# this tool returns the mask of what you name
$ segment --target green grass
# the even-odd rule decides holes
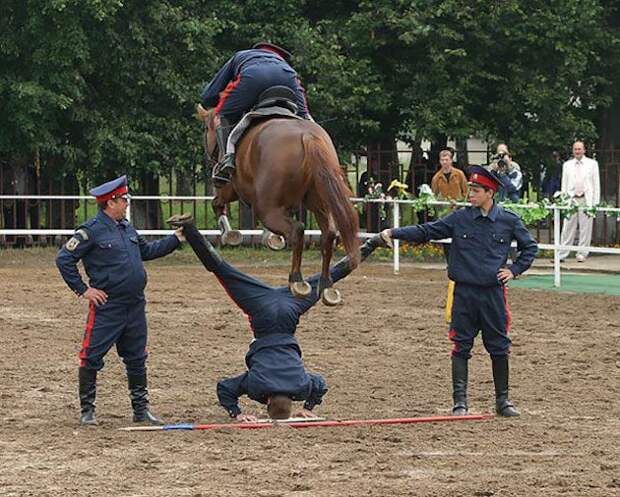
[[[606,275],[561,275],[561,285],[559,288],[554,286],[554,275],[532,275],[522,279],[511,281],[509,286],[517,288],[537,289],[562,292],[585,293],[595,293],[620,296],[620,279],[618,276]]]

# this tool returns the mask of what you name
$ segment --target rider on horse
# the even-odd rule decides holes
[[[263,91],[273,86],[280,85],[288,87],[295,93],[298,115],[305,118],[310,118],[304,90],[295,70],[288,63],[292,55],[286,50],[272,43],[261,42],[254,45],[252,49],[236,52],[217,73],[201,94],[202,105],[207,108],[214,107],[216,132],[218,148],[223,157],[215,167],[213,177],[216,185],[230,182],[235,168],[235,158],[233,153],[226,153],[228,137],[231,131],[244,114],[256,104],[259,96]]]

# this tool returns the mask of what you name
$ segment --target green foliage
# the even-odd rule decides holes
[[[125,2],[121,0],[4,0],[0,24],[0,160],[56,158],[55,164],[81,171],[93,182],[123,171],[135,178],[146,172],[165,175],[171,168],[190,170],[202,162],[201,126],[192,118],[201,88],[235,50],[243,49],[262,39],[282,44],[295,52],[294,64],[305,84],[313,117],[331,133],[340,151],[349,151],[371,142],[389,144],[396,136],[412,142],[449,136],[461,139],[472,135],[507,141],[524,169],[537,167],[550,150],[564,147],[576,137],[591,141],[597,138],[597,116],[618,96],[620,43],[617,2],[606,0],[372,0],[329,2],[325,0],[250,0],[243,2],[208,0]]]

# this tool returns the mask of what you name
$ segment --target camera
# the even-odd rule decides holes
[[[508,168],[510,161],[508,154],[504,152],[501,152],[491,157],[492,161],[497,164],[497,168],[500,172],[505,173]]]

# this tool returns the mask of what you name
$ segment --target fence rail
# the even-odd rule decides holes
[[[561,284],[561,269],[559,255],[560,250],[569,250],[574,251],[585,249],[575,245],[560,245],[561,211],[570,208],[563,205],[547,205],[552,214],[553,243],[539,243],[539,248],[554,251],[554,285],[558,288]],[[401,226],[401,207],[415,205],[416,201],[395,199],[380,199],[350,198],[354,204],[365,204],[366,212],[370,211],[369,207],[374,204],[391,206],[392,221],[390,227],[396,228]],[[24,227],[4,228],[0,230],[0,236],[66,236],[74,233],[74,229],[62,228],[52,228],[44,229]],[[212,200],[214,196],[132,196],[130,200],[127,215],[131,220],[132,209],[131,205],[140,201],[177,202],[189,201],[191,202],[202,201],[206,202]],[[92,196],[72,195],[67,196],[47,195],[0,195],[0,202],[15,200],[42,200],[71,201],[78,200],[87,202],[92,200]],[[586,248],[589,252],[605,254],[620,255],[620,248],[590,246]],[[399,240],[394,240],[393,267],[395,275],[400,271],[400,263]],[[138,229],[139,234],[158,236],[169,234],[174,231],[169,229]],[[466,206],[471,204],[464,202],[430,201],[428,206]],[[600,207],[595,210],[606,215],[615,214],[620,220],[620,208],[610,207]],[[256,236],[264,233],[259,229],[240,229],[241,233],[246,236]],[[202,235],[218,236],[220,233],[218,229],[200,229]],[[322,233],[316,229],[305,229],[305,236],[318,236]],[[378,232],[366,232],[358,233],[358,237],[367,238],[373,236]],[[519,208],[538,208],[538,204],[522,204]],[[451,239],[437,240],[437,243],[451,243]]]

